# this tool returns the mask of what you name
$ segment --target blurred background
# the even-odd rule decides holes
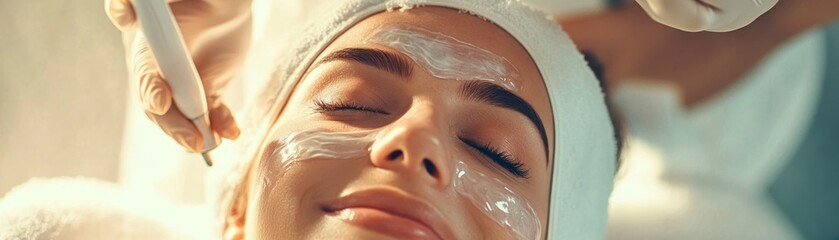
[[[129,90],[120,34],[112,25],[104,13],[102,1],[25,1],[5,0],[0,3],[0,45],[3,53],[0,57],[0,192],[5,192],[30,178],[75,175],[81,175],[116,181]]]
[[[128,116],[138,116],[130,106],[137,96],[130,89],[119,32],[111,25],[104,13],[102,1],[37,1],[3,0],[0,4],[0,44],[2,50],[0,57],[0,197],[16,186],[32,178],[64,176],[83,176],[118,182],[126,176],[120,176],[124,145],[125,125],[132,121]],[[779,208],[781,212],[805,239],[839,239],[839,93],[839,22],[824,28],[823,48],[826,53],[825,65],[815,112],[807,127],[800,144],[772,182],[766,194]],[[162,152],[177,152],[174,142],[157,133],[161,137],[151,140],[170,148]],[[570,9],[550,1],[536,1],[557,13]],[[573,7],[580,9],[597,8],[596,4],[581,3]],[[188,168],[201,167],[201,160],[193,159]],[[180,183],[186,188],[202,183]],[[199,197],[188,201],[201,201]],[[150,126],[149,131],[159,131]]]
[[[788,218],[792,221],[802,234],[810,239],[839,239],[839,191],[839,23],[835,22],[825,28],[825,44],[826,56],[824,77],[815,114],[798,149],[769,189],[769,194],[776,202]]]

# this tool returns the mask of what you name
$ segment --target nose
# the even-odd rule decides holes
[[[451,166],[444,143],[445,137],[443,127],[431,109],[424,109],[420,114],[404,115],[389,128],[383,131],[371,147],[371,160],[373,165],[379,168],[390,170],[398,173],[416,177],[431,184],[437,188],[442,189],[448,186],[451,178]]]

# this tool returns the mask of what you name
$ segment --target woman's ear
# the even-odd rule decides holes
[[[224,240],[240,240],[244,239],[245,231],[245,226],[247,207],[247,198],[245,194],[241,191],[235,199],[231,206],[227,216],[225,220],[224,232],[223,233]]]

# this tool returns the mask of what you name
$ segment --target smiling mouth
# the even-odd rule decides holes
[[[355,192],[340,198],[333,203],[323,207],[328,216],[334,217],[347,223],[365,229],[394,237],[398,239],[454,239],[452,231],[439,213],[424,202],[393,190],[381,189],[372,189]]]

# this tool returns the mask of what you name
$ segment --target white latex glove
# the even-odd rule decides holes
[[[165,0],[169,3],[203,83],[207,99],[211,128],[223,138],[236,139],[240,132],[231,112],[222,102],[220,92],[239,69],[250,40],[251,28],[251,0]],[[104,0],[106,12],[113,24],[122,31],[127,63],[133,80],[139,87],[139,96],[147,116],[167,134],[189,151],[199,151],[203,145],[201,136],[196,127],[173,105],[171,89],[164,80],[142,32],[138,28],[135,14],[130,0]]]
[[[636,0],[641,7],[656,21],[665,25],[682,30],[692,32],[706,31],[717,32],[723,32],[732,31],[743,27],[751,23],[758,17],[766,12],[776,4],[779,0]]]

